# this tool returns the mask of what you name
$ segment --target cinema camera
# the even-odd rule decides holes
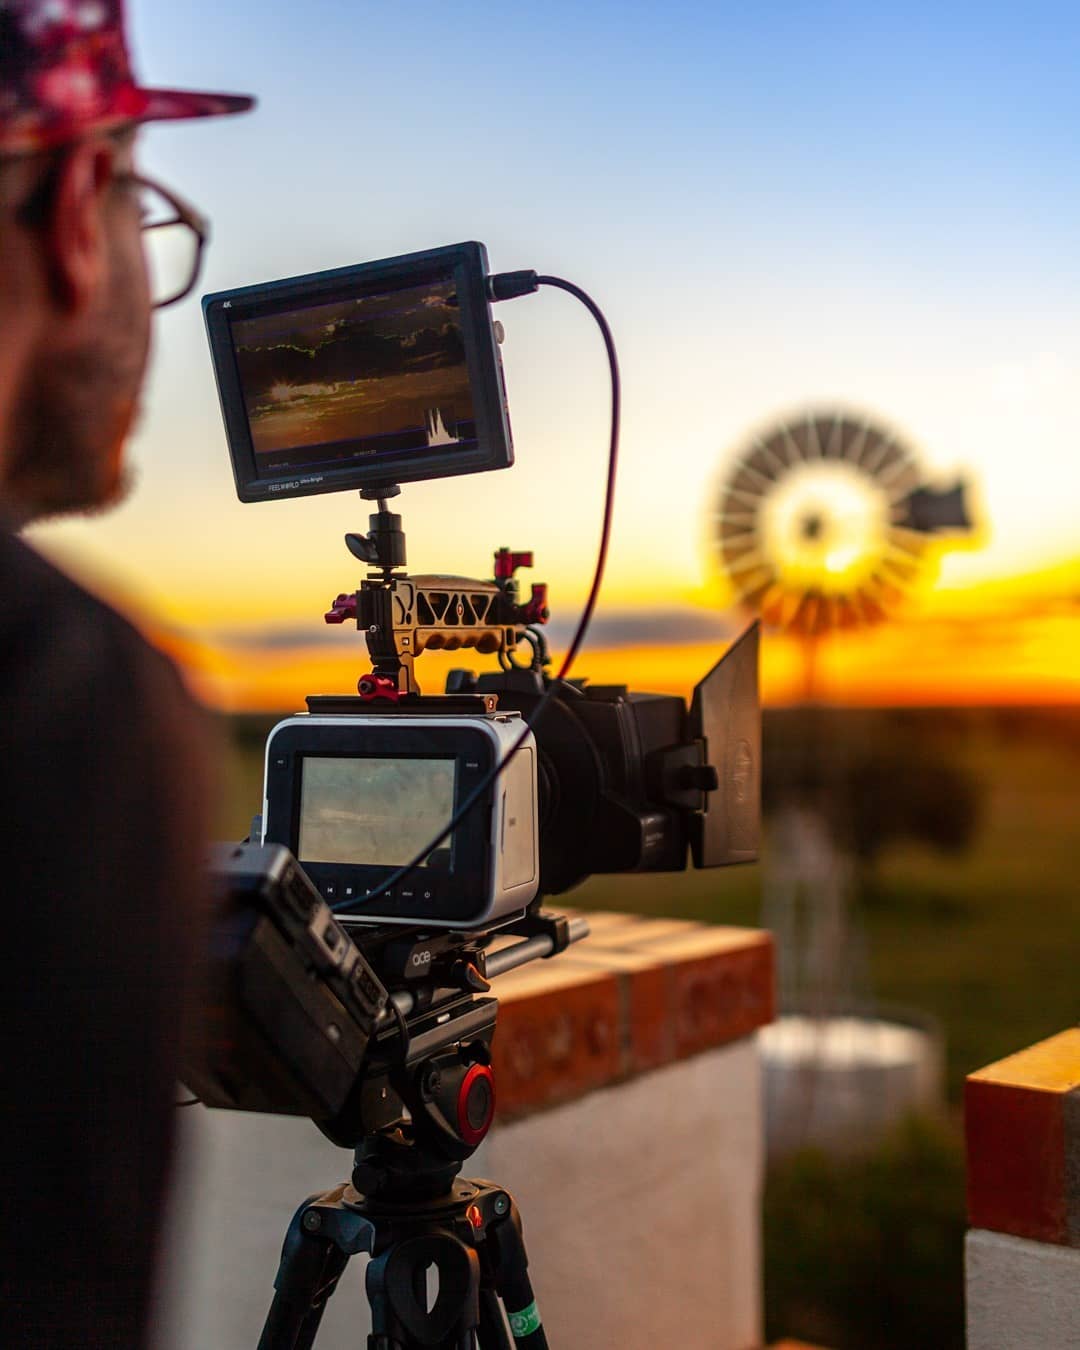
[[[598,306],[574,284],[528,271],[490,275],[483,245],[468,243],[206,297],[203,306],[239,498],[248,502],[350,489],[379,504],[366,533],[345,535],[349,552],[369,569],[358,589],[335,598],[325,620],[358,625],[372,661],[352,696],[310,695],[306,711],[277,724],[267,739],[264,802],[250,842],[218,846],[212,869],[223,902],[213,946],[211,1026],[206,1048],[185,1079],[207,1105],[309,1115],[329,1138],[356,1151],[351,1183],[304,1202],[289,1228],[260,1350],[309,1346],[349,1254],[369,1252],[367,1287],[374,1322],[368,1349],[545,1347],[514,1202],[500,1186],[457,1176],[494,1119],[492,977],[586,936],[587,923],[542,911],[541,897],[564,892],[594,872],[673,871],[752,860],[757,850],[760,745],[756,627],[743,636],[697,686],[691,702],[568,678],[598,593],[610,526],[618,436],[619,386],[614,344]],[[500,547],[491,580],[408,574],[402,518],[387,508],[402,482],[508,467],[514,461],[493,303],[535,291],[547,284],[579,297],[600,324],[611,367],[614,404],[601,553],[584,613],[557,674],[549,673],[546,586],[523,598],[516,575],[533,556]],[[420,693],[415,660],[435,649],[497,656],[497,672],[453,671],[441,696]],[[438,1297],[428,1298],[425,1271],[438,1270]]]

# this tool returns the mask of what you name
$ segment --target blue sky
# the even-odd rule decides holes
[[[987,547],[946,559],[943,586],[961,588],[1074,559],[1080,420],[1073,393],[1080,368],[1079,11],[1068,5],[728,4],[356,4],[339,0],[158,6],[134,0],[134,56],[146,83],[256,92],[261,104],[253,115],[212,124],[154,128],[144,137],[143,164],[211,214],[215,230],[202,289],[213,290],[469,238],[484,240],[496,268],[536,267],[580,282],[605,306],[619,342],[626,396],[624,462],[606,605],[712,603],[717,584],[708,546],[708,506],[725,465],[751,430],[794,407],[839,401],[894,423],[919,449],[928,472],[972,474],[990,530]],[[241,508],[233,494],[197,302],[161,318],[154,372],[135,456],[142,480],[135,498],[111,519],[46,528],[42,542],[165,619],[197,627],[317,619],[325,598],[355,583],[340,537],[367,513],[352,496]],[[483,574],[495,545],[532,546],[562,605],[581,598],[595,545],[607,411],[603,351],[586,315],[564,296],[543,295],[503,307],[507,377],[519,464],[508,474],[410,487],[402,498],[414,566]]]

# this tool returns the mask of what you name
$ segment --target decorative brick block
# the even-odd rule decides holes
[[[680,1058],[735,1040],[772,1021],[775,1015],[773,945],[769,935],[752,930],[731,928],[703,928],[694,933],[667,937],[657,942],[650,951],[665,962],[671,974],[671,993],[676,1055]]]
[[[592,934],[551,963],[539,963],[501,977],[496,987],[502,1009],[494,1049],[501,1120],[575,1097],[592,1088],[654,1069],[743,1037],[773,1019],[773,951],[770,937],[755,930],[712,927],[681,920],[655,920],[622,913],[588,914]]]
[[[499,1116],[504,1121],[529,1111],[572,1099],[618,1078],[622,1069],[620,992],[612,974],[554,966],[501,978],[498,987],[500,1014],[493,1049]]]
[[[968,1216],[973,1227],[1066,1246],[1080,1247],[1080,1028],[1071,1029],[970,1075],[965,1090]]]

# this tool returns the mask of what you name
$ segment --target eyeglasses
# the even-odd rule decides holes
[[[159,183],[135,173],[126,172],[115,175],[116,183],[133,186],[138,194],[141,226],[149,278],[152,307],[158,309],[172,304],[189,294],[195,286],[200,272],[203,251],[209,234],[209,223],[203,215]]]
[[[113,181],[121,186],[134,188],[138,194],[141,227],[148,272],[152,307],[161,308],[174,303],[189,294],[196,284],[200,272],[203,250],[209,235],[209,223],[202,214],[157,182],[132,172],[125,171],[114,174]],[[25,202],[18,209],[17,218],[30,229],[44,222],[54,197],[62,156],[57,156]]]

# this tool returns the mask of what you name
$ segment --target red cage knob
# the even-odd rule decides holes
[[[524,617],[524,622],[528,624],[546,624],[550,616],[550,611],[548,605],[548,585],[544,583],[534,583],[531,588],[531,597],[528,603],[523,607]]]
[[[514,552],[506,548],[501,548],[495,552],[494,571],[496,580],[506,580],[512,577],[515,571],[520,567],[533,567],[533,551],[521,552]]]
[[[361,698],[367,701],[383,700],[397,702],[400,695],[396,681],[392,677],[373,674],[365,674],[358,680],[357,689]]]
[[[329,624],[339,624],[349,620],[355,620],[356,616],[357,600],[355,592],[346,594],[339,594],[333,603],[331,608],[324,616],[325,622]]]

